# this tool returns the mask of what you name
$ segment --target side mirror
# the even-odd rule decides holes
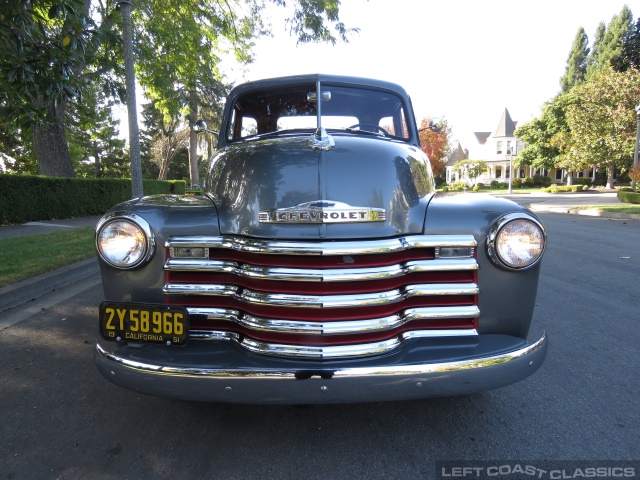
[[[198,133],[202,133],[206,132],[216,134],[214,135],[219,135],[219,133],[215,131],[208,129],[208,127],[206,121],[202,119],[198,119],[193,125],[193,129]]]
[[[420,132],[427,130],[432,130],[433,132],[437,132],[441,131],[444,127],[445,125],[444,121],[441,118],[435,117],[431,119],[430,118],[429,124],[427,127],[419,129],[419,133]]]

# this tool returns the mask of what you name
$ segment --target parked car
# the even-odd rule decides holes
[[[436,195],[430,164],[421,147],[410,98],[400,86],[382,81],[327,75],[306,75],[251,82],[234,88],[227,99],[217,145],[202,196],[159,195],[135,199],[116,206],[97,225],[96,241],[106,301],[99,307],[100,340],[94,349],[98,370],[112,383],[138,392],[194,401],[303,404],[381,401],[467,394],[508,385],[532,374],[541,366],[547,351],[546,336],[527,342],[546,237],[544,227],[531,212],[511,201],[477,194]]]

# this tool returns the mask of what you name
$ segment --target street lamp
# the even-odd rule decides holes
[[[637,119],[637,126],[635,146],[633,166],[634,170],[634,174],[637,168],[638,164],[639,145],[640,139],[640,104],[636,107]],[[636,186],[635,174],[632,180],[631,187],[635,192]]]
[[[507,154],[509,158],[509,173],[508,190],[508,194],[511,195],[512,194],[513,174],[513,148],[515,147],[509,147],[507,151]],[[517,146],[517,142],[516,140],[516,144]]]

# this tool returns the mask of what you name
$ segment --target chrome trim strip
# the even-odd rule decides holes
[[[403,288],[380,292],[340,295],[319,295],[271,293],[251,290],[232,285],[214,284],[188,284],[166,283],[162,291],[166,295],[187,295],[229,297],[250,304],[283,307],[318,308],[355,308],[400,302],[411,297],[453,295],[479,295],[479,289],[475,283],[427,284],[408,285]]]
[[[221,320],[228,321],[252,330],[266,332],[272,332],[288,334],[326,335],[349,334],[359,334],[394,329],[412,321],[425,320],[468,319],[479,317],[480,313],[477,306],[453,306],[449,307],[423,307],[408,309],[399,314],[382,317],[362,320],[319,322],[266,318],[252,315],[242,314],[237,310],[220,308],[187,307],[189,314],[204,316],[210,321]],[[193,336],[195,332],[191,331],[191,338],[201,338]]]
[[[478,264],[474,258],[460,258],[458,259],[442,259],[409,261],[402,264],[378,267],[326,269],[317,269],[266,267],[243,264],[231,261],[225,261],[194,259],[168,259],[165,264],[165,270],[179,272],[187,271],[192,272],[225,273],[253,279],[301,282],[346,282],[376,280],[396,278],[413,273],[445,272],[454,271],[473,271],[478,269]]]
[[[430,330],[411,331],[402,333],[390,339],[371,343],[346,345],[318,346],[271,343],[252,339],[232,332],[220,331],[205,331],[197,330],[192,333],[194,339],[205,340],[226,340],[235,342],[243,348],[253,353],[281,357],[291,357],[311,359],[328,359],[361,357],[387,353],[398,347],[404,341],[416,338],[470,337],[478,337],[476,329],[436,329]]]
[[[358,255],[391,253],[416,248],[451,247],[477,247],[477,243],[473,235],[416,235],[412,236],[380,240],[299,242],[293,241],[279,241],[252,239],[235,236],[196,236],[174,237],[165,242],[165,247],[203,247],[228,249],[248,253],[275,255],[311,255],[316,256],[339,255]]]

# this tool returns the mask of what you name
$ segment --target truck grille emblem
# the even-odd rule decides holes
[[[260,210],[258,220],[262,223],[289,223],[298,224],[349,223],[372,222],[384,222],[386,219],[386,213],[385,209],[364,207],[356,207],[340,202],[325,200],[318,200],[297,205],[298,206],[277,209],[265,210]]]

